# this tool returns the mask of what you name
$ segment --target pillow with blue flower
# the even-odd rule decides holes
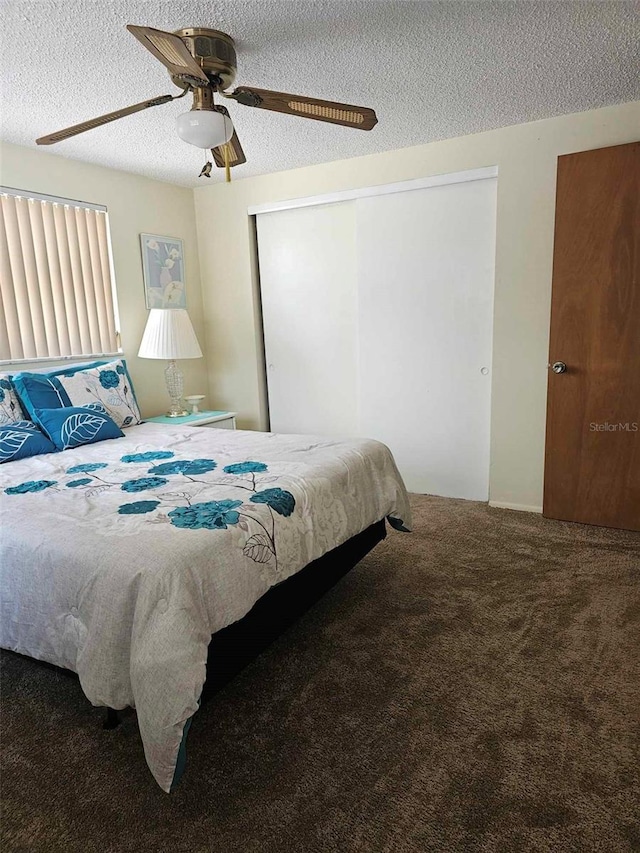
[[[5,374],[0,374],[0,425],[24,421],[25,416],[15,389],[13,384],[11,375]]]
[[[141,423],[140,413],[130,377],[124,359],[119,359],[112,362],[102,363],[98,362],[86,368],[72,368],[53,371],[45,374],[22,373],[14,377],[14,383],[22,401],[33,418],[37,420],[35,411],[41,409],[50,409],[74,406],[101,405],[118,427],[124,428]]]
[[[56,452],[56,447],[34,422],[21,420],[7,424],[0,425],[0,464],[3,463],[41,454]]]
[[[93,368],[74,372],[69,375],[65,373],[59,374],[57,378],[74,406],[83,406],[89,403],[100,403],[118,427],[125,428],[141,423],[140,412],[134,392],[132,383],[124,360],[120,359]]]
[[[57,450],[61,451],[87,444],[95,443],[103,440],[124,437],[123,433],[101,405],[97,404],[91,404],[86,407],[68,407],[48,409],[36,409],[36,415],[38,422]]]

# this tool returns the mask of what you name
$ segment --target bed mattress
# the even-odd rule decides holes
[[[198,705],[206,674],[207,649],[212,634],[243,617],[267,590],[384,517],[398,530],[411,527],[407,495],[389,450],[379,442],[147,424],[126,429],[125,437],[0,465],[1,646],[75,671],[86,696],[95,706],[135,707],[148,766],[159,785],[168,792],[176,782],[183,766],[186,732]]]

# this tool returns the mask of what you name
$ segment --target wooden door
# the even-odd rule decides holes
[[[549,371],[544,496],[544,515],[553,518],[640,531],[640,141],[629,144],[558,157],[557,189],[550,346],[550,366],[557,362],[566,363],[566,372]]]

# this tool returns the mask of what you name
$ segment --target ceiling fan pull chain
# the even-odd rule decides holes
[[[225,168],[226,182],[230,182],[231,180],[230,166],[229,155],[229,144],[225,143],[223,147]]]

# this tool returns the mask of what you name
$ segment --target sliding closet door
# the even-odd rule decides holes
[[[357,201],[357,256],[358,282],[360,431],[390,445],[409,491],[487,501],[489,488],[490,404],[496,204],[496,178],[367,198]]]
[[[357,312],[354,203],[347,202],[261,214],[257,218],[257,231],[270,419],[270,427],[273,432],[352,435],[358,433],[357,402]]]
[[[410,491],[479,500],[488,500],[492,329],[496,202],[495,178],[399,191],[341,202],[257,214],[257,226],[271,430],[283,432],[368,436],[388,444]]]

